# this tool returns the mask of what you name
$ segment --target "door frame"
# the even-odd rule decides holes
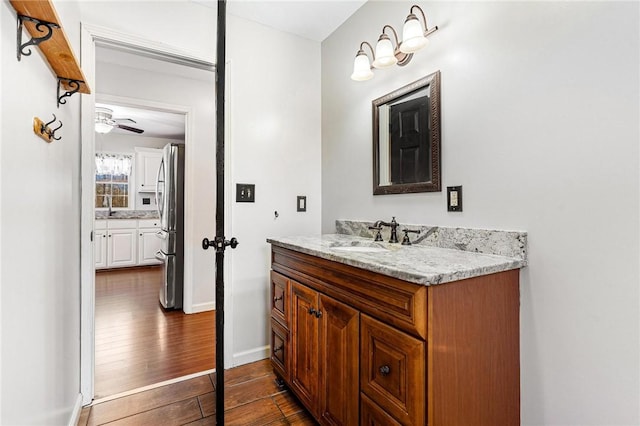
[[[80,308],[81,314],[80,347],[81,351],[80,370],[80,390],[82,397],[82,405],[88,405],[93,401],[94,394],[95,350],[95,266],[92,236],[94,229],[94,167],[95,147],[94,114],[96,100],[130,106],[138,106],[165,111],[185,114],[185,144],[188,145],[193,134],[191,117],[193,113],[190,107],[167,104],[138,99],[107,95],[97,95],[93,92],[81,98],[81,202],[80,227],[81,247],[80,270],[81,293]],[[216,65],[189,52],[135,36],[102,27],[81,23],[81,64],[89,86],[95,88],[96,60],[96,43],[120,48],[128,51],[187,66],[214,70]],[[185,218],[186,226],[185,235],[191,235],[194,209],[190,208],[196,198],[189,183],[194,181],[195,173],[189,165],[194,162],[187,148],[185,184]],[[185,305],[192,305],[193,271],[193,249],[185,248],[185,291]],[[232,310],[228,309],[225,315],[225,364],[232,359],[233,349],[233,319]],[[226,175],[231,176],[230,143],[225,151]],[[225,179],[225,198],[230,201],[231,188],[231,179]],[[229,291],[225,301],[225,307],[232,306],[232,291]],[[232,282],[231,277],[230,258],[224,261],[229,264],[228,270],[228,282]],[[230,213],[230,203],[226,202],[225,213]],[[231,230],[231,219],[226,224],[227,229]],[[224,126],[229,127],[229,117]]]

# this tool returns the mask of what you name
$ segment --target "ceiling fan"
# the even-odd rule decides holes
[[[105,134],[116,128],[133,132],[140,134],[144,132],[144,130],[118,123],[118,121],[128,121],[136,124],[136,121],[129,118],[121,119],[115,118],[117,119],[112,118],[113,111],[111,109],[103,107],[96,107],[95,124],[95,131],[98,133]]]

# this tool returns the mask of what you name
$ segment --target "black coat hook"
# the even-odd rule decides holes
[[[56,137],[55,134],[57,131],[63,127],[63,122],[59,121],[60,125],[56,128],[52,130],[49,126],[50,125],[54,123],[57,119],[57,118],[54,113],[53,115],[52,113],[54,119],[49,122],[41,124],[40,133],[47,136],[49,140],[53,139],[54,140],[59,140],[62,138],[60,137]]]

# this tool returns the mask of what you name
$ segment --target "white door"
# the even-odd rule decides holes
[[[136,247],[137,238],[136,238],[136,229],[125,229],[121,230],[108,230],[108,267],[132,266],[136,265],[137,258]]]

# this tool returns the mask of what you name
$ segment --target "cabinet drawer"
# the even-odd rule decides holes
[[[160,228],[160,219],[139,219],[138,222],[138,227],[141,228]]]
[[[401,426],[401,424],[394,419],[387,413],[365,395],[361,393],[360,414],[360,426]]]
[[[94,225],[94,229],[97,230],[106,230],[107,228],[107,221],[105,220],[95,220]]]
[[[426,374],[425,343],[405,333],[363,314],[361,318],[361,390],[385,411],[390,414],[403,425],[425,425],[426,415],[425,411],[426,401]]]
[[[289,328],[289,302],[290,298],[289,293],[289,281],[286,277],[271,270],[271,316],[287,329]]]
[[[133,220],[125,219],[113,219],[107,221],[107,225],[109,229],[137,229],[138,225],[138,221],[134,219]]]
[[[290,371],[288,362],[290,357],[288,350],[289,350],[289,333],[278,322],[272,319],[271,324],[271,360],[274,370],[286,381],[290,380],[289,371]]]

